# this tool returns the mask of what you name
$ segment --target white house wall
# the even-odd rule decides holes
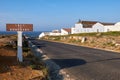
[[[71,34],[81,33],[85,31],[83,30],[82,29],[82,24],[80,22],[79,24],[75,24],[75,27],[71,28]]]
[[[113,31],[112,28],[113,30],[114,24],[113,26],[107,25],[109,26],[104,26],[104,32]]]
[[[39,35],[39,39],[45,36],[50,35],[50,32],[43,32]]]
[[[61,35],[68,35],[68,32],[63,29],[61,29]]]
[[[82,33],[86,33],[97,32],[104,32],[104,25],[103,25],[100,23],[96,23],[96,24],[91,27],[93,28],[83,28],[83,26],[80,22],[80,24],[75,24],[75,27],[71,28],[72,30],[72,34]]]
[[[92,32],[104,32],[104,25],[103,25],[100,23],[96,23],[96,24],[92,26]]]
[[[120,25],[115,27],[118,29],[115,31],[120,31]]]
[[[120,32],[120,22],[119,22],[115,24],[115,26],[118,32],[119,30]]]
[[[39,39],[45,36],[45,33],[42,32],[39,36]]]
[[[118,22],[114,25],[116,26],[120,26],[120,22]]]
[[[120,31],[120,26],[114,25],[112,26],[105,26],[105,30],[104,28],[105,32],[112,31]]]
[[[49,35],[52,36],[60,36],[62,34],[60,33],[56,33],[50,32]]]

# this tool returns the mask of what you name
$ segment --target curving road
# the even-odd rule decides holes
[[[71,45],[60,43],[44,41],[40,40],[42,41],[34,40],[36,41],[33,41],[37,46],[43,50],[44,54],[45,54],[50,58],[64,70],[68,73],[69,73],[70,77],[74,78],[76,80],[120,80],[120,54],[118,53],[117,53],[101,50],[89,48],[78,46]]]

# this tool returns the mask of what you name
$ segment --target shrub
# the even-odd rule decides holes
[[[32,69],[36,69],[36,65],[35,64],[31,64],[30,66]]]
[[[102,45],[106,46],[115,46],[115,44],[111,42],[107,42]]]

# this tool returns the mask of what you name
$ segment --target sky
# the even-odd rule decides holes
[[[79,19],[82,20],[94,21],[107,22],[112,22],[117,23],[115,22],[120,22],[120,0],[0,0],[0,31],[5,31],[6,29],[6,23],[25,23],[29,24],[29,23],[34,25],[34,31],[50,31],[55,29],[68,28],[73,27],[75,24]]]

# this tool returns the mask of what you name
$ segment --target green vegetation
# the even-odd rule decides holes
[[[81,33],[79,34],[72,34],[69,36],[95,36],[99,33]]]
[[[34,70],[41,70],[43,72],[44,78],[46,80],[48,80],[48,69],[45,64],[44,62],[37,58],[33,55],[31,54],[33,53],[27,53],[26,57],[24,58],[28,61],[29,59],[30,63],[29,61],[29,66]]]
[[[102,44],[105,46],[115,46],[115,44],[111,42],[107,42],[107,43]]]
[[[41,39],[45,40],[54,41],[60,42],[73,44],[83,46],[91,47],[96,48],[100,48],[110,50],[108,49],[112,50],[111,49],[116,51],[120,51],[120,45],[119,47],[120,41],[119,43],[120,39],[120,32],[104,32],[100,33],[87,33],[73,34],[62,36],[46,36]],[[86,38],[86,40],[83,39]],[[115,45],[118,44],[117,46]]]
[[[109,36],[120,36],[120,32],[105,32],[107,33],[102,33],[102,35]]]
[[[97,37],[97,38],[105,36],[120,36],[120,32],[103,32],[101,33],[83,33],[77,34],[73,34],[62,36],[46,36],[43,38],[42,39],[56,41],[61,41],[68,40],[68,42],[80,42],[80,40],[73,40],[75,36],[76,37],[91,37],[89,36],[93,37]]]
[[[69,35],[71,36],[120,36],[120,32],[103,32],[101,33],[86,33],[74,34]]]
[[[7,47],[13,48],[17,50],[17,39],[16,35],[9,35],[7,36],[4,37],[7,38],[12,39],[8,41],[10,42],[6,42],[5,45]]]

